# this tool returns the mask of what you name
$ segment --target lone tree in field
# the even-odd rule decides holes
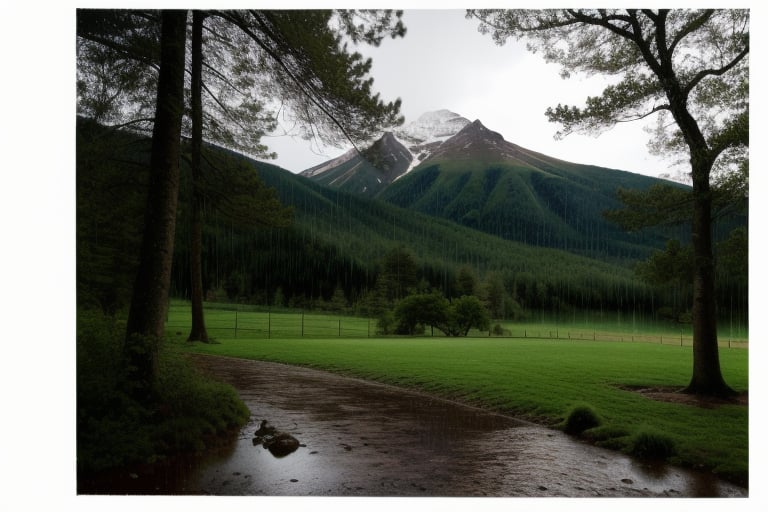
[[[718,351],[712,239],[712,179],[742,168],[748,157],[748,90],[749,10],[647,10],[565,9],[561,10],[469,10],[466,16],[480,20],[480,32],[491,33],[495,42],[503,45],[509,37],[527,40],[529,51],[542,51],[546,61],[561,64],[564,78],[571,72],[617,76],[618,80],[605,88],[600,96],[587,98],[585,107],[562,105],[547,110],[548,120],[563,124],[559,137],[574,132],[598,132],[619,123],[658,116],[654,147],[660,152],[686,155],[690,163],[690,176],[693,186],[692,241],[694,257],[693,282],[693,374],[686,391],[698,394],[727,395],[734,393],[722,377]]]

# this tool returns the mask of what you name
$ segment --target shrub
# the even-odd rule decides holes
[[[377,320],[377,326],[376,333],[380,335],[388,335],[394,333],[396,325],[396,321],[394,315],[390,311],[385,311],[380,314]]]
[[[676,450],[675,441],[664,434],[647,429],[641,429],[632,439],[629,449],[630,454],[640,458],[649,459],[665,459],[675,454]]]
[[[577,405],[571,409],[563,426],[563,429],[566,433],[576,435],[580,434],[586,430],[599,426],[602,423],[599,417],[592,407],[588,405]]]
[[[250,413],[231,386],[216,382],[204,377],[173,348],[161,343],[159,355],[159,374],[151,400],[137,401],[127,374],[123,355],[124,321],[88,311],[78,311],[77,348],[77,458],[78,472],[86,473],[139,463],[152,462],[176,452],[202,449],[208,440],[246,422]]]

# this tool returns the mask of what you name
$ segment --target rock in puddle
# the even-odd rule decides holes
[[[259,427],[254,433],[254,437],[252,441],[254,446],[260,445],[269,450],[272,455],[276,457],[283,457],[292,453],[298,449],[300,445],[299,441],[291,435],[283,432],[278,432],[276,428],[268,424],[268,420],[262,420]]]

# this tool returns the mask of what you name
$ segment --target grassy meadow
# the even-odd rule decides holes
[[[691,374],[692,352],[690,347],[671,344],[534,338],[473,337],[463,338],[428,337],[338,337],[337,333],[322,337],[292,335],[281,337],[246,336],[246,331],[238,331],[238,337],[219,335],[215,344],[185,344],[183,335],[172,335],[171,339],[193,352],[278,362],[317,368],[421,391],[529,419],[551,426],[562,425],[570,410],[577,405],[588,405],[602,420],[602,425],[581,434],[603,446],[630,452],[640,435],[651,433],[673,442],[676,451],[668,460],[688,466],[708,468],[731,480],[746,484],[748,472],[748,409],[742,406],[725,405],[711,409],[656,401],[621,388],[629,386],[669,386],[681,388],[687,384]],[[748,350],[740,348],[723,348],[720,354],[725,380],[738,391],[748,390]],[[213,322],[219,313],[212,310],[208,321]],[[281,315],[272,313],[272,321],[277,321]],[[361,329],[368,321],[360,318]]]

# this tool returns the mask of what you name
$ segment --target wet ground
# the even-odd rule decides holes
[[[630,497],[703,497],[708,496],[747,497],[747,490],[716,479],[711,475],[664,465],[652,466],[611,451],[588,445],[556,431],[496,414],[396,388],[338,376],[325,372],[278,364],[208,356],[195,356],[195,360],[202,369],[233,385],[251,411],[251,421],[228,446],[202,460],[188,460],[153,474],[131,473],[122,492],[187,494],[296,496],[398,496],[593,497],[597,496]],[[296,451],[279,459],[253,441],[254,433],[264,419],[279,430],[292,435],[302,444]]]

